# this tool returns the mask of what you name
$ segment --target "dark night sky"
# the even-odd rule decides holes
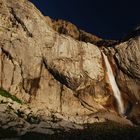
[[[52,17],[50,18],[58,19],[58,18],[70,21],[80,28],[85,30],[86,31],[94,34],[103,38],[110,39],[119,39],[134,28],[134,27],[140,23],[140,0],[29,0],[33,3],[34,3],[43,14]]]

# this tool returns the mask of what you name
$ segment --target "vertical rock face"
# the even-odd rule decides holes
[[[1,60],[0,67],[1,73],[0,82],[0,86],[4,89],[21,98],[27,102],[40,102],[51,110],[64,113],[73,115],[76,114],[84,115],[90,113],[91,110],[95,111],[104,107],[94,100],[95,92],[94,85],[96,85],[104,79],[104,70],[102,64],[102,59],[100,51],[96,46],[91,44],[77,41],[69,37],[64,36],[54,32],[52,28],[48,25],[45,18],[30,2],[21,0],[17,1],[1,0],[1,8],[0,12],[1,16],[0,23],[0,34],[1,32],[0,41],[0,56]],[[85,102],[88,107],[81,106],[81,102]],[[99,96],[105,96],[104,94]],[[93,109],[88,109],[89,107]]]
[[[140,116],[140,92],[139,94],[140,88],[140,38],[137,30],[134,31],[128,35],[129,40],[124,42],[120,44],[115,47],[116,51],[115,57],[117,61],[119,68],[120,69],[117,77],[118,81],[118,83],[129,105],[127,107],[130,112],[129,116],[131,118],[132,118],[136,121],[138,121]],[[130,111],[130,107],[132,110]],[[133,37],[132,35],[133,33]]]
[[[85,116],[100,111],[115,111],[115,102],[112,91],[109,84],[105,73],[104,62],[99,48],[92,44],[83,42],[73,39],[78,37],[71,32],[71,37],[59,34],[52,29],[51,20],[48,24],[48,20],[29,2],[25,0],[0,0],[0,87],[8,91],[17,96],[26,102],[34,103],[37,105],[41,105],[54,112],[58,112],[69,118],[80,116]],[[109,59],[112,63],[112,68],[115,68],[114,73],[119,87],[124,96],[123,99],[126,104],[126,109],[128,106],[129,113],[133,105],[140,101],[139,86],[140,71],[139,58],[139,38],[135,39],[133,38],[117,46],[113,49],[106,49],[111,59]],[[130,114],[130,118],[136,115],[135,110]],[[131,97],[133,97],[134,102],[131,102]],[[117,68],[116,61],[118,65],[118,70]]]

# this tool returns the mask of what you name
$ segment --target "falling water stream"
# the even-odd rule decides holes
[[[125,111],[124,110],[124,105],[122,100],[121,93],[119,89],[114,76],[113,71],[110,64],[106,55],[102,52],[102,55],[104,59],[106,67],[106,69],[109,80],[111,86],[114,94],[115,99],[116,98],[118,106],[118,109],[119,113],[123,115]]]

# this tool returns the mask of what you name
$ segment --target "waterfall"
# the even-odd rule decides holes
[[[112,88],[114,95],[114,96],[116,99],[118,106],[119,113],[123,115],[125,111],[124,110],[124,105],[122,101],[121,93],[119,89],[114,76],[113,71],[110,64],[106,55],[102,52],[102,55],[104,59],[107,73],[109,80],[109,82]]]

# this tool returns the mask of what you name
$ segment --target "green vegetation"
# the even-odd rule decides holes
[[[10,94],[10,93],[1,88],[0,89],[0,95],[4,97],[9,98],[18,103],[22,104],[22,101],[15,96]]]

